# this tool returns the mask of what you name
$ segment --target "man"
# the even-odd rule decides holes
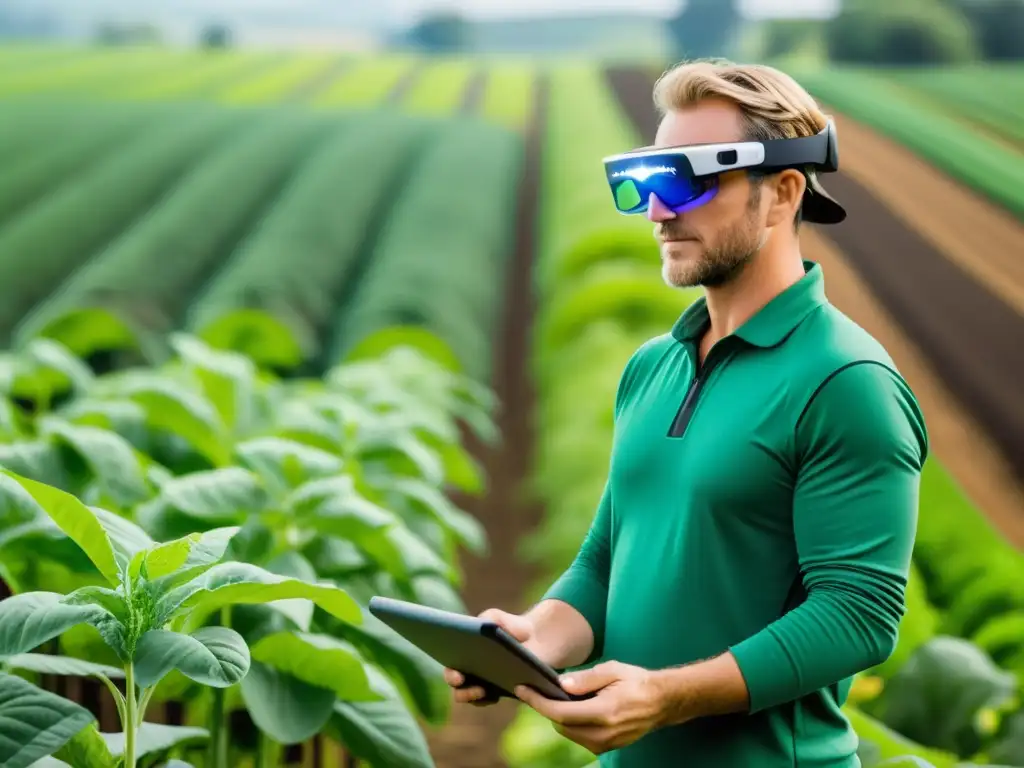
[[[842,221],[846,212],[822,188],[815,174],[837,168],[835,134],[810,96],[787,75],[768,67],[697,61],[676,66],[660,79],[653,94],[662,116],[654,147],[605,160],[619,211],[647,213],[660,246],[663,278],[672,286],[703,286],[705,295],[685,310],[670,332],[644,343],[625,367],[614,406],[616,428],[608,480],[593,522],[576,559],[538,604],[522,616],[486,611],[556,670],[595,665],[564,676],[565,690],[595,697],[563,704],[522,688],[515,695],[552,721],[561,733],[601,756],[602,767],[649,768],[664,766],[839,768],[858,765],[856,736],[841,712],[853,675],[885,660],[895,647],[916,526],[920,471],[928,450],[925,425],[914,396],[880,345],[827,301],[820,266],[802,258],[798,236],[801,220],[827,224]],[[483,691],[447,670],[457,701],[482,703]]]

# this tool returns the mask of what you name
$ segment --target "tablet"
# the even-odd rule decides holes
[[[567,692],[560,686],[558,673],[542,661],[496,623],[467,615],[441,610],[391,598],[374,596],[368,606],[371,613],[444,666],[462,672],[466,677],[465,687],[482,685],[490,698],[515,698],[513,691],[519,685],[529,686],[548,698],[564,701],[592,698],[593,694],[575,695]]]

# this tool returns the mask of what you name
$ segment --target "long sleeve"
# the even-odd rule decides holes
[[[567,603],[577,610],[587,621],[594,635],[594,649],[587,662],[599,657],[602,653],[610,570],[611,497],[610,484],[606,483],[595,517],[574,560],[567,569],[547,591],[542,599],[556,599]]]
[[[798,466],[793,505],[793,525],[805,600],[765,629],[731,648],[749,688],[751,713],[795,699],[880,663],[892,653],[904,608],[905,590],[917,523],[920,474],[928,449],[924,419],[910,390],[898,376],[880,364],[864,363],[845,367],[820,387],[798,421],[794,442]]]

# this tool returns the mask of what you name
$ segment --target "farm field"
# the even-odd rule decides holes
[[[0,336],[7,353],[0,468],[64,488],[135,523],[155,543],[202,531],[207,545],[233,526],[263,526],[280,539],[273,557],[233,546],[226,556],[298,581],[326,578],[360,602],[382,592],[475,612],[490,606],[524,609],[574,555],[602,488],[611,436],[610,406],[623,364],[640,343],[668,327],[697,292],[678,293],[662,285],[647,223],[612,211],[598,161],[602,155],[649,141],[656,126],[649,95],[657,70],[599,65],[265,51],[212,53],[0,47]],[[824,180],[852,213],[844,225],[804,233],[805,256],[823,264],[830,299],[884,343],[921,399],[932,439],[906,620],[894,659],[858,681],[848,710],[865,742],[864,760],[925,750],[937,768],[985,754],[1001,765],[1024,765],[1024,713],[999,711],[1000,696],[1024,681],[1024,397],[1024,198],[1024,151],[1004,129],[973,120],[960,73],[903,76],[881,83],[867,72],[795,72],[838,118],[842,171]],[[209,728],[226,712],[244,713],[213,739],[179,731],[196,765],[339,765],[342,747],[380,766],[567,768],[591,761],[511,704],[450,712],[436,670],[408,650],[349,627],[340,603],[300,585],[262,595],[321,602],[231,608],[251,655],[250,682],[190,680],[182,666],[156,688],[150,721]],[[32,568],[18,548],[41,539],[56,562],[74,546],[36,512],[0,521],[0,576],[15,590],[69,591],[88,582],[89,566]],[[279,487],[308,501],[351,482],[370,507],[307,507],[302,547],[276,528],[288,496],[266,501],[259,516],[245,513],[255,486]],[[352,658],[389,694],[395,726],[360,719],[358,692],[317,688],[326,675],[356,680]],[[77,678],[42,670],[49,689],[86,704],[105,732],[120,730],[113,698]],[[294,724],[257,704],[272,684],[321,701],[319,711]],[[952,654],[981,651],[992,659],[961,689],[949,677]],[[73,632],[60,640],[60,653],[94,661],[97,647]],[[0,477],[10,513],[26,514],[12,479]],[[308,674],[284,661],[298,652],[313,660]],[[924,645],[920,664],[902,675],[908,657]],[[182,691],[199,692],[198,705],[180,707]],[[423,360],[395,352],[402,343],[421,351]],[[974,642],[950,649],[937,634]],[[345,410],[329,409],[329,397],[344,397]]]

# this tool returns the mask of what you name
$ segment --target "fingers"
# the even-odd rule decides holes
[[[563,676],[560,681],[564,689],[571,694],[580,695],[597,691],[621,679],[618,669],[614,663],[604,663],[590,669],[582,670]]]
[[[524,617],[517,614],[510,613],[494,608],[486,610],[479,614],[478,618],[497,623],[517,640],[524,643],[532,638],[532,622]]]
[[[611,723],[606,702],[595,699],[578,702],[564,702],[551,699],[526,686],[517,686],[515,692],[516,697],[557,725],[587,727],[602,727]]]
[[[446,683],[454,689],[453,693],[454,699],[457,703],[472,704],[479,706],[485,706],[496,702],[482,686],[461,687],[467,682],[465,676],[456,670],[445,668],[443,673]]]

